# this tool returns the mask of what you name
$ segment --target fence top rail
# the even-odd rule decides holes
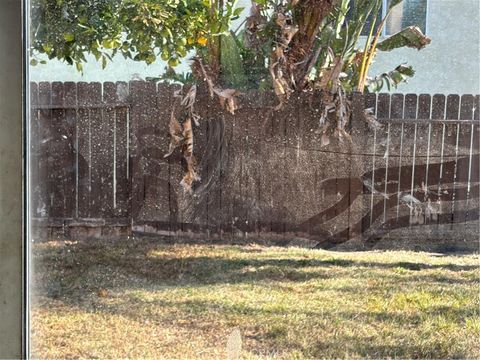
[[[69,105],[47,104],[32,104],[31,108],[38,110],[63,110],[61,109],[69,110],[74,109],[72,110],[81,109],[108,109],[126,107],[130,107],[132,104],[125,102],[117,102],[115,103],[102,103],[82,105]]]
[[[463,124],[467,124],[480,125],[480,119],[467,120],[469,119],[426,119],[404,118],[379,118],[378,121],[384,123],[433,123],[437,124],[440,123]]]

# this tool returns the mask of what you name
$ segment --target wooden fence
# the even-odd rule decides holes
[[[479,96],[394,94],[355,95],[351,142],[332,139],[326,144],[319,129],[318,97],[304,94],[292,100],[280,111],[269,110],[276,101],[272,94],[246,93],[241,98],[241,108],[233,115],[228,114],[201,92],[197,97],[197,110],[201,116],[200,126],[195,128],[195,149],[202,180],[196,184],[192,194],[184,193],[180,185],[183,171],[179,152],[165,159],[169,141],[168,126],[173,100],[173,88],[164,84],[135,81],[128,83],[31,83],[31,151],[32,215],[37,224],[50,231],[47,235],[75,236],[73,229],[89,227],[94,235],[117,233],[121,230],[166,234],[196,233],[208,237],[276,237],[287,241],[296,237],[312,239],[324,246],[335,246],[348,240],[373,243],[386,235],[413,238],[443,238],[449,228],[453,236],[466,240],[478,239],[479,191]],[[372,130],[357,114],[370,107],[384,126]]]

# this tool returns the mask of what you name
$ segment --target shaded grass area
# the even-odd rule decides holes
[[[480,358],[480,301],[479,297],[480,271],[478,255],[452,256],[399,251],[347,253],[291,248],[221,245],[170,245],[154,239],[131,240],[126,241],[48,242],[33,245],[34,281],[31,324],[33,356],[41,358],[109,358],[224,359],[227,339],[233,328],[239,328],[242,335],[242,359],[392,358]]]

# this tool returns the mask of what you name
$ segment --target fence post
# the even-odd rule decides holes
[[[363,201],[361,196],[357,196],[357,194],[362,194],[363,188],[361,180],[364,172],[364,158],[360,155],[363,145],[364,134],[368,129],[364,120],[365,98],[363,94],[359,92],[354,92],[352,102],[352,116],[351,133],[353,142],[351,148],[350,160],[349,193],[348,239],[351,240],[362,236],[362,223],[361,221],[363,213]]]

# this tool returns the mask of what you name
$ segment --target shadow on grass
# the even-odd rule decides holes
[[[92,291],[92,289],[121,287],[130,288],[137,286],[140,288],[145,285],[162,285],[177,286],[224,283],[252,283],[264,281],[288,281],[301,282],[313,279],[328,279],[334,277],[339,278],[346,269],[354,267],[368,270],[385,269],[399,269],[408,273],[418,271],[417,277],[422,277],[421,282],[463,283],[467,282],[476,283],[475,279],[460,279],[437,274],[422,274],[421,270],[441,269],[453,272],[471,271],[480,267],[472,265],[442,264],[434,264],[406,262],[394,262],[388,263],[346,259],[331,258],[322,254],[322,258],[255,258],[255,255],[242,248],[237,248],[233,253],[208,256],[195,253],[195,247],[185,258],[175,254],[175,249],[153,241],[143,241],[117,243],[105,241],[79,242],[56,247],[45,247],[34,251],[34,264],[38,271],[37,282],[40,291],[56,297],[80,291]],[[393,273],[379,275],[389,277],[389,281],[409,282],[404,278],[392,279]],[[235,255],[245,253],[244,258]],[[156,256],[152,252],[161,250]]]
[[[394,271],[370,273],[367,278],[385,278],[387,283],[362,288],[365,283],[359,278],[357,287],[345,288],[349,297],[364,296],[366,291],[386,290],[394,284],[403,291],[414,289],[420,284],[431,283],[451,284],[469,279],[457,279],[458,272],[477,270],[478,266],[449,264],[440,265],[397,261],[389,263],[334,258],[326,253],[314,258],[302,258],[294,254],[295,258],[281,258],[274,254],[264,258],[261,252],[238,248],[219,253],[218,249],[212,248],[212,257],[205,250],[196,252],[195,247],[191,248],[189,253],[180,253],[181,247],[177,248],[156,242],[143,241],[121,243],[102,241],[82,242],[52,246],[46,244],[34,249],[34,263],[37,281],[36,294],[84,310],[124,316],[140,322],[150,309],[166,308],[155,321],[174,322],[180,317],[196,320],[180,326],[197,327],[199,331],[211,323],[203,320],[233,315],[249,321],[256,326],[252,340],[268,344],[273,348],[279,344],[283,347],[303,351],[314,357],[323,357],[326,349],[331,352],[340,344],[349,344],[347,348],[362,356],[385,357],[411,357],[414,353],[421,357],[441,357],[443,350],[433,349],[431,354],[425,353],[426,349],[403,343],[396,346],[381,344],[360,337],[350,338],[342,332],[335,343],[316,338],[307,351],[297,342],[298,336],[292,338],[288,336],[289,322],[285,308],[238,301],[213,301],[194,299],[167,300],[156,297],[149,299],[131,293],[114,299],[110,302],[102,300],[101,290],[160,290],[165,287],[187,286],[192,288],[215,284],[267,284],[271,282],[302,282],[314,279],[326,279],[348,277],[352,276],[352,268],[363,270],[401,269],[397,277]],[[434,316],[447,316],[455,322],[480,315],[476,309],[469,307],[457,308],[432,306],[417,312],[370,311],[360,308],[356,311],[309,308],[301,304],[297,307],[288,306],[288,314],[298,315],[296,319],[307,319],[313,335],[326,319],[332,324],[340,322],[345,326],[366,324],[392,323],[400,327],[414,325]],[[432,269],[442,269],[453,273],[430,274],[421,271]],[[412,284],[412,278],[402,277],[406,273],[415,276],[417,282]],[[266,325],[270,320],[279,322],[273,328]],[[338,349],[337,354],[341,354],[346,349]]]

